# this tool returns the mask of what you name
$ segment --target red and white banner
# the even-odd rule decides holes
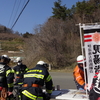
[[[90,88],[92,83],[93,77],[94,76],[96,71],[99,70],[100,70],[100,25],[89,25],[87,26],[83,26],[84,36],[84,45],[85,49],[86,63],[87,70],[88,84],[88,88]]]

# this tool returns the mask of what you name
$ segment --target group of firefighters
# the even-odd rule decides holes
[[[22,61],[21,57],[19,57],[16,59],[17,63],[18,64],[14,67],[13,68],[9,67],[10,58],[6,55],[2,55],[1,57],[0,55],[0,100],[14,100],[13,95],[13,91],[14,85],[20,85],[21,87],[21,100],[50,100],[51,92],[52,94],[53,84],[52,79],[48,71],[48,64],[43,61],[38,61],[35,67],[31,69],[28,69],[28,67],[22,63]],[[43,93],[42,89],[43,85],[44,87],[45,85],[46,93]]]
[[[10,58],[6,55],[2,55],[1,57],[0,55],[0,100],[13,100],[13,91],[14,85],[20,85],[21,87],[21,100],[50,100],[51,95],[53,88],[53,83],[52,78],[49,73],[48,71],[48,67],[49,67],[47,63],[43,61],[38,61],[35,67],[31,69],[28,69],[28,67],[22,63],[22,61],[21,57],[19,57],[16,59],[17,63],[18,64],[14,67],[13,68],[9,67]],[[86,64],[85,57],[83,55],[79,55],[77,58],[77,62],[78,64],[75,68],[73,72],[73,76],[78,90],[80,90],[85,91],[87,88],[88,87],[87,80],[85,80],[84,75],[84,70],[87,77],[87,72],[84,68]],[[89,99],[92,100],[100,100],[100,75],[97,71],[93,79],[93,83],[89,92]],[[46,92],[47,93],[43,93],[42,87],[45,86]]]

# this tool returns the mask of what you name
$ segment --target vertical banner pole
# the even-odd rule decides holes
[[[83,50],[84,48],[82,35],[82,25],[83,24],[79,23],[80,34],[81,46],[82,54],[84,57],[84,51]],[[86,75],[87,65],[86,67],[84,63],[83,62],[84,71],[85,83],[86,86]],[[87,93],[88,95],[87,90],[87,88],[86,90],[86,94],[88,97]]]
[[[83,43],[82,34],[82,30],[81,23],[79,23],[80,32],[80,36],[81,44],[82,56],[83,54]]]

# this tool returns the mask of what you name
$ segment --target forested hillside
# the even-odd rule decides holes
[[[52,14],[53,14],[44,24],[40,25],[39,25],[35,28],[33,33],[29,33],[27,32],[23,34],[21,33],[15,32],[15,33],[11,30],[5,27],[3,28],[4,29],[0,28],[0,42],[2,39],[2,43],[4,41],[8,41],[12,43],[12,41],[20,44],[19,49],[14,43],[15,48],[12,48],[14,51],[16,47],[18,51],[20,48],[24,50],[23,56],[25,57],[25,63],[30,67],[34,66],[38,60],[44,60],[50,64],[51,64],[53,68],[57,69],[59,68],[63,68],[71,66],[74,66],[76,62],[76,57],[81,54],[81,47],[80,42],[79,27],[75,25],[81,23],[93,23],[100,22],[100,0],[90,0],[81,2],[77,2],[75,6],[74,4],[70,9],[65,6],[67,5],[61,5],[62,1],[61,0],[57,0],[59,1],[54,2],[54,6],[52,9]],[[7,50],[11,49],[11,47],[9,44],[9,48],[8,46]],[[6,46],[4,47],[6,48]]]

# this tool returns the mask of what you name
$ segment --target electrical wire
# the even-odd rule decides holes
[[[18,17],[16,16],[22,0],[19,0],[18,7],[16,2],[14,3],[13,12],[15,7],[17,6],[17,9],[13,18],[13,20],[12,20],[11,27],[13,24],[16,18]],[[25,0],[24,1],[22,5],[21,9],[24,7],[25,4]],[[11,13],[12,16],[12,13]],[[16,0],[15,0],[16,1]],[[18,1],[17,2],[18,2]],[[10,19],[11,19],[11,18]]]
[[[24,0],[23,5],[22,3],[22,8],[21,9],[24,7],[26,0]]]
[[[19,0],[19,1],[16,12],[13,18],[12,23],[13,23],[15,19],[19,9],[20,5],[22,0]]]
[[[29,2],[31,0],[28,0],[23,8],[18,16],[16,20],[12,26],[11,29],[13,29],[13,28],[17,22],[19,18],[22,13]]]
[[[7,26],[9,26],[9,24],[11,20],[15,7],[16,3],[16,0],[15,0],[13,8],[9,21]]]

